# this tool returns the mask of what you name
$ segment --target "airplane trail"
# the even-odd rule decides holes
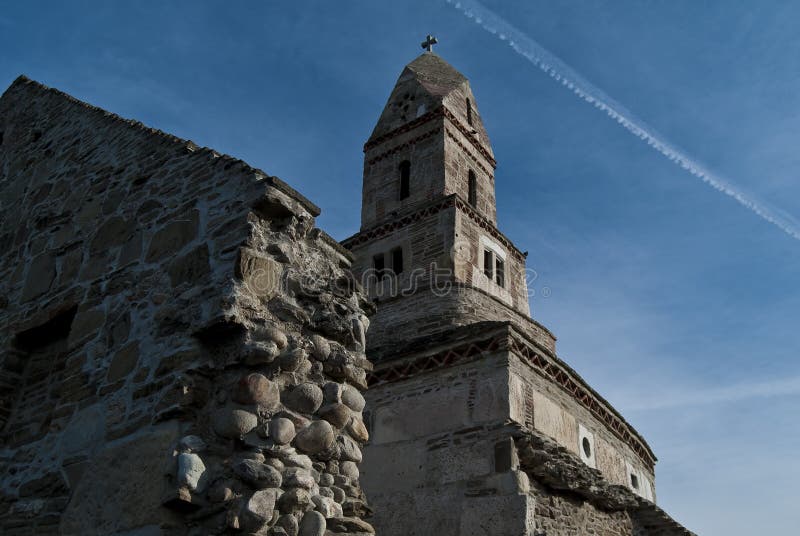
[[[581,99],[602,111],[624,128],[670,160],[718,191],[732,198],[740,204],[783,231],[796,240],[800,240],[800,223],[793,217],[780,209],[767,204],[728,180],[713,172],[670,142],[656,130],[586,79],[540,44],[507,21],[475,0],[445,0],[485,30],[507,43],[512,49]]]

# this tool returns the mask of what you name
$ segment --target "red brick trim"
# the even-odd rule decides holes
[[[475,148],[489,163],[493,169],[496,168],[496,161],[487,149],[479,142],[474,134],[451,112],[443,106],[441,106],[383,135],[367,141],[364,146],[364,152],[394,138],[438,117],[444,117],[463,134],[465,138],[469,140]],[[486,171],[489,175],[493,174]]]
[[[439,107],[383,135],[367,141],[364,146],[364,152],[402,134],[411,130],[431,120],[444,115],[444,107]]]
[[[440,201],[398,218],[358,233],[340,242],[344,247],[350,249],[357,246],[375,239],[379,239],[405,226],[418,221],[427,216],[435,214],[444,209],[455,206],[493,237],[501,243],[521,262],[525,263],[525,255],[506,237],[496,228],[492,222],[481,215],[456,194],[451,194]]]
[[[342,241],[342,245],[349,249],[372,240],[381,238],[405,226],[416,222],[423,218],[437,213],[444,209],[453,207],[455,204],[455,195],[442,198],[440,202],[432,204],[394,220],[361,232],[349,238]]]
[[[574,376],[572,372],[566,370],[550,358],[539,352],[521,338],[511,335],[510,340],[510,350],[524,357],[534,370],[541,376],[562,388],[594,415],[597,419],[605,424],[610,431],[634,451],[650,470],[653,470],[656,459],[653,453],[631,426],[603,401],[599,400],[594,392],[579,378]]]
[[[496,168],[496,161],[486,148],[480,143],[470,129],[466,126],[451,112],[448,109],[444,108],[444,116],[460,131],[487,160],[489,162],[493,169]]]
[[[573,372],[565,369],[550,357],[537,350],[516,333],[508,330],[481,340],[469,342],[431,355],[427,355],[385,366],[378,366],[376,370],[368,373],[367,380],[370,388],[404,380],[429,371],[450,366],[487,353],[504,350],[512,352],[524,358],[534,371],[547,380],[561,388],[587,409],[601,422],[607,426],[609,431],[632,449],[652,472],[656,460],[655,456],[638,433],[614,410],[598,397],[584,381]]]
[[[520,261],[524,263],[526,258],[524,254],[506,237],[502,234],[492,222],[473,209],[471,205],[459,197],[456,197],[456,207],[463,212],[479,226],[487,232],[494,238],[499,241]]]
[[[429,131],[390,149],[374,157],[368,161],[369,166],[387,157],[400,151],[405,148],[417,143],[432,136],[442,130],[439,126]]]
[[[491,171],[484,166],[472,153],[449,129],[445,128],[445,132],[448,138],[449,138],[461,148],[473,161],[477,167],[487,174],[490,180],[494,181],[493,171]]]

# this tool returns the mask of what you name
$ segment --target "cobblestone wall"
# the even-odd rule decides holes
[[[0,475],[0,531],[4,534],[220,534],[232,531],[274,535],[371,534],[373,529],[361,519],[369,512],[359,484],[360,445],[368,438],[361,416],[366,370],[372,368],[364,356],[368,306],[349,274],[350,256],[313,224],[318,209],[284,183],[237,160],[104,112],[21,77],[0,97],[0,334],[6,345],[0,349]]]

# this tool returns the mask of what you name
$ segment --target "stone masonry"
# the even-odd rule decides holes
[[[5,345],[0,351],[0,475],[0,532],[4,534],[265,534],[274,535],[373,534],[373,529],[362,518],[370,511],[358,482],[361,446],[368,436],[362,418],[366,380],[365,334],[371,309],[349,272],[350,254],[313,225],[319,209],[283,182],[237,160],[118,117],[21,77],[0,97],[0,282],[0,330]]]
[[[361,230],[340,244],[313,225],[320,209],[284,182],[236,159],[121,118],[20,76],[0,97],[0,431],[0,533],[134,536],[243,534],[273,536],[692,536],[655,504],[655,456],[644,438],[557,354],[555,335],[530,317],[524,254],[497,227],[494,154],[468,79],[430,50],[405,66],[366,145]]]
[[[377,305],[367,342],[367,352],[376,368],[368,375],[367,422],[371,437],[363,456],[362,483],[374,509],[373,524],[382,536],[445,534],[461,536],[498,535],[603,536],[691,535],[655,506],[655,456],[646,442],[621,415],[556,354],[556,336],[530,317],[525,265],[527,257],[498,229],[495,202],[495,159],[468,79],[430,50],[405,66],[365,147],[361,230],[342,243],[355,254],[353,271]]]

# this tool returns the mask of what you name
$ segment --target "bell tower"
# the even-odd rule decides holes
[[[477,212],[495,224],[496,214],[494,187],[495,162],[490,142],[476,105],[476,101],[467,79],[435,53],[429,51],[421,55],[404,68],[365,147],[362,217],[362,230],[376,225],[409,208],[439,197],[455,194],[468,201]]]
[[[643,439],[556,354],[554,335],[530,317],[526,279],[526,256],[497,228],[494,155],[468,79],[431,50],[435,39],[428,35],[424,53],[404,67],[365,147],[361,230],[341,243],[354,255],[353,272],[377,304],[366,337],[367,354],[375,369],[368,375],[366,414],[371,439],[364,453],[361,480],[375,513],[374,526],[384,536],[444,534],[461,536],[531,534],[618,534],[630,536],[631,532],[607,528],[618,521],[599,511],[564,514],[569,519],[600,519],[605,525],[567,528],[566,523],[546,517],[562,507],[540,509],[538,505],[559,504],[547,487],[537,482],[540,458],[522,455],[533,441],[565,455],[551,464],[557,471],[569,463],[584,470],[595,469],[612,483],[650,500],[654,495],[654,456]]]
[[[380,306],[371,326],[369,343],[373,350],[409,333],[432,334],[437,330],[482,320],[506,320],[510,314],[528,318],[529,310],[525,271],[525,257],[497,227],[494,174],[496,165],[490,141],[467,78],[429,49],[404,67],[364,148],[364,160],[361,231],[343,242],[355,255],[354,272]]]

